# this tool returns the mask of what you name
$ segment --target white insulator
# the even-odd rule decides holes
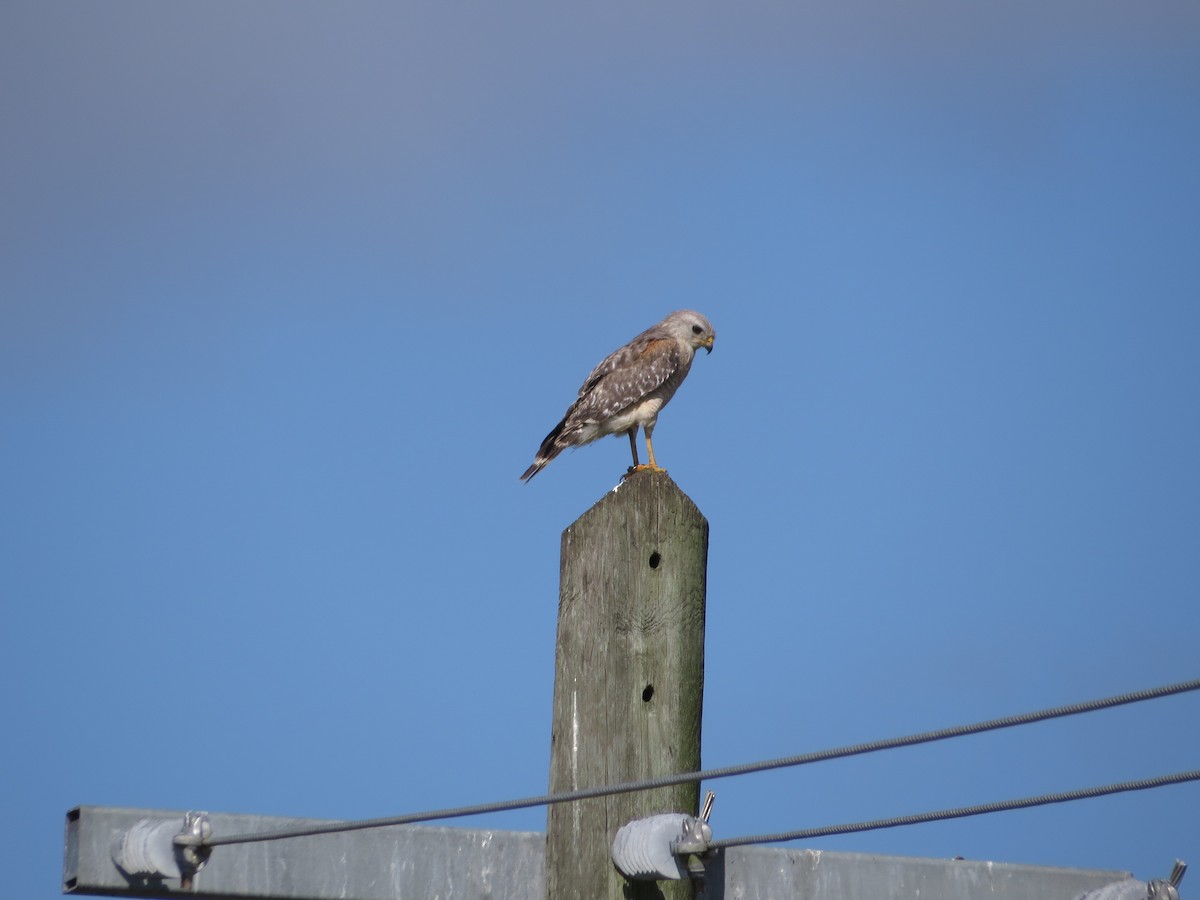
[[[621,827],[615,836],[611,853],[613,861],[620,872],[628,878],[637,880],[683,879],[689,877],[686,868],[674,854],[673,848],[688,832],[692,817],[679,813],[657,815],[633,821]]]
[[[1113,882],[1102,887],[1091,890],[1081,895],[1078,900],[1148,900],[1149,894],[1147,882],[1130,878],[1121,881]]]
[[[130,878],[160,877],[181,878],[181,873],[175,852],[174,837],[180,830],[180,820],[159,820],[141,819],[115,841],[112,852],[113,862]]]

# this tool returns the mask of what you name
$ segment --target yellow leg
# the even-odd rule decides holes
[[[646,429],[646,442],[649,461],[648,465],[641,465],[637,463],[637,456],[636,449],[634,449],[634,455],[635,465],[628,470],[625,477],[627,478],[636,473],[642,471],[665,472],[665,470],[658,466],[655,459],[651,438],[652,429]],[[631,442],[633,439],[631,431]]]
[[[636,426],[628,432],[633,460],[633,464],[627,471],[624,478],[627,478],[638,472],[645,471],[661,471],[654,462],[653,450],[649,437],[649,431],[646,435],[647,439],[647,447],[650,458],[650,463],[646,465],[641,464],[639,460],[636,440],[637,428]]]

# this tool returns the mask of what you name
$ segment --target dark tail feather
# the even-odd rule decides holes
[[[523,482],[527,482],[543,468],[551,460],[547,459],[537,458],[534,462],[524,473],[520,478]]]
[[[564,418],[545,438],[539,448],[534,461],[519,479],[526,483],[560,453],[564,446],[557,443],[564,429],[566,419]]]

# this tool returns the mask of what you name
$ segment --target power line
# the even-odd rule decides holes
[[[575,801],[749,774],[929,743],[1117,707],[1192,691],[1200,690],[1200,678],[1188,681],[969,724],[763,761],[657,777],[504,801],[415,813],[391,817],[328,823],[285,830],[212,837],[203,843],[208,846],[260,842],[386,827],[515,810]]]
[[[775,843],[846,834],[940,821],[1093,798],[1119,793],[1137,791],[1200,780],[1200,769],[1172,775],[1018,799],[862,822],[813,828],[777,833],[716,840],[709,843],[710,848],[719,849],[754,844]]]

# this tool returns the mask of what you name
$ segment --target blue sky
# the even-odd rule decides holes
[[[1200,104],[1200,6],[1166,3],[617,3],[600,5],[7,3],[0,12],[0,530],[4,762],[0,832],[15,897],[58,896],[63,813],[77,803],[358,819],[537,794],[547,783],[560,532],[618,481],[629,451],[614,439],[562,456],[527,486],[517,479],[595,361],[674,308],[704,311],[719,337],[658,423],[658,459],[711,521],[703,762],[714,767],[924,730],[1196,677],[1200,614]],[[717,837],[821,826],[1196,769],[1200,697],[1187,696],[1029,729],[715,784]],[[813,843],[822,849],[1131,870],[1151,878],[1200,853],[1199,785]],[[462,823],[541,831],[542,809]]]

